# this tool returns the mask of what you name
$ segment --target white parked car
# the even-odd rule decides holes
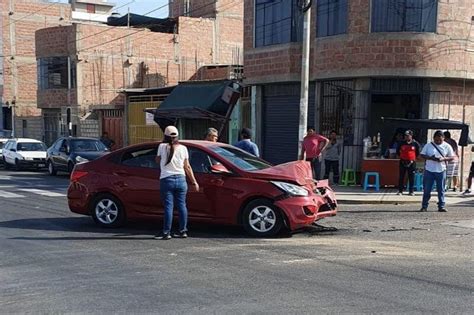
[[[3,156],[2,154],[3,148],[5,144],[9,139],[7,138],[0,138],[0,164],[4,163],[3,162]]]
[[[6,168],[13,166],[17,169],[26,168],[34,168],[38,169],[46,167],[46,152],[47,148],[43,142],[34,139],[22,138],[18,138],[16,139],[9,139],[5,144],[3,148],[3,162]]]

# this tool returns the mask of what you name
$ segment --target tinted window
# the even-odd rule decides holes
[[[78,139],[74,140],[71,140],[71,150],[75,152],[101,152],[106,150],[105,146],[102,142],[98,140],[88,139]]]
[[[0,142],[0,148],[1,150],[4,146],[4,142]]]
[[[300,10],[297,6],[298,0],[256,0],[255,5],[255,46],[257,47],[292,42],[301,40],[301,36],[303,16]]]
[[[64,140],[62,139],[60,139],[56,141],[53,145],[53,147],[55,151],[59,151],[62,145]]]
[[[329,36],[346,33],[347,31],[347,0],[317,0],[317,36],[322,37]]]
[[[371,17],[372,32],[435,32],[436,28],[438,0],[373,0],[372,3],[372,19]]]
[[[17,151],[46,151],[47,148],[46,147],[43,143],[31,143],[23,142],[17,144]]]
[[[237,148],[225,147],[219,147],[211,147],[211,150],[216,153],[224,159],[230,162],[239,168],[246,171],[252,171],[265,169],[271,167],[271,165],[264,161],[252,155]]]
[[[134,167],[153,168],[158,170],[159,166],[155,161],[156,156],[157,148],[148,148],[146,149],[142,149],[134,151],[129,151],[124,153],[122,157],[121,163],[124,165]]]
[[[208,154],[201,150],[193,148],[189,148],[189,162],[193,170],[193,172],[198,173],[210,173],[210,167],[213,165],[218,163],[209,156]]]

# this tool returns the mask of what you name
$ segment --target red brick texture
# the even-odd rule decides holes
[[[16,115],[21,116],[35,116],[40,115],[40,111],[36,108],[36,97],[37,83],[35,47],[35,32],[42,28],[68,24],[71,14],[70,6],[67,4],[52,4],[48,2],[36,0],[16,0],[12,1],[13,7],[10,8],[10,0],[3,0],[0,4],[2,19],[2,25],[1,32],[3,43],[3,50],[0,54],[4,55],[4,89],[3,96],[5,101],[11,101],[15,95],[16,99]],[[11,31],[15,36],[10,38]]]
[[[474,54],[466,52],[466,48],[474,48],[474,27],[471,27],[471,17],[474,11],[474,2],[470,0],[457,0],[446,2],[439,2],[437,33],[369,33],[370,0],[349,1],[349,13],[348,34],[321,38],[315,38],[315,27],[316,9],[312,11],[312,28],[311,79],[387,75],[428,76],[457,78],[464,77],[467,70],[469,78],[474,78]],[[254,0],[245,0],[244,17],[245,75],[249,83],[260,83],[271,82],[271,78],[282,75],[282,69],[288,69],[289,77],[299,75],[301,62],[300,43],[253,48],[254,22],[253,18]]]
[[[203,76],[207,79],[222,79],[223,71],[207,72],[197,77],[198,70],[207,65],[229,65],[238,63],[238,55],[242,56],[242,12],[240,15],[220,16],[216,19],[206,19],[186,17],[178,17],[178,34],[160,33],[152,32],[146,29],[131,29],[89,24],[76,24],[65,27],[46,28],[36,33],[37,53],[38,58],[53,56],[68,56],[77,61],[77,96],[72,97],[72,105],[80,105],[84,111],[96,105],[123,104],[123,100],[116,91],[129,87],[157,87],[171,85],[193,78],[198,79]],[[38,91],[38,107],[46,108],[66,106],[67,89],[60,91]]]

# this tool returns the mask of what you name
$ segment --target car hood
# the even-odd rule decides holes
[[[265,169],[256,171],[249,172],[250,176],[254,178],[272,180],[279,180],[295,182],[300,185],[314,184],[311,167],[310,163],[305,161],[295,161],[282,164]]]
[[[79,156],[88,160],[94,160],[104,155],[110,153],[108,152],[103,152],[105,151],[99,152],[96,151],[92,152],[74,152],[73,157]]]
[[[18,151],[17,153],[23,157],[28,158],[46,158],[46,151]]]

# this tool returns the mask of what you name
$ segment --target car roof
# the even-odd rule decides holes
[[[43,142],[35,139],[25,138],[14,138],[12,139],[8,139],[10,140],[14,140],[19,143],[41,143]]]
[[[99,139],[98,138],[88,137],[62,137],[58,139],[60,139],[78,140],[90,140],[99,141]]]

